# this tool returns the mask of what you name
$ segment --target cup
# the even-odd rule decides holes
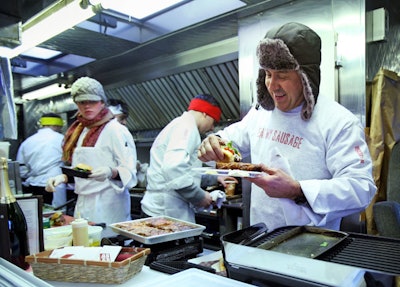
[[[236,186],[236,182],[234,181],[225,181],[226,184],[225,191],[226,196],[234,196],[235,194]]]
[[[89,226],[88,234],[89,236],[89,246],[99,246],[101,245],[101,241],[103,228],[100,226]]]

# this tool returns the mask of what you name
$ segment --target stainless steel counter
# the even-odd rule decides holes
[[[121,284],[108,284],[103,286],[112,287],[125,287],[140,286],[149,285],[153,282],[161,281],[164,277],[166,279],[171,275],[150,269],[148,266],[144,265],[142,271],[134,276],[129,280]],[[98,287],[100,284],[92,283],[73,283],[65,282],[49,281],[45,281],[55,287]],[[199,254],[198,261],[199,259],[201,263],[201,257],[209,258],[208,257],[215,252],[213,251],[204,249],[203,253]]]
[[[152,270],[147,266],[143,266],[142,271],[134,276],[129,280],[121,284],[108,284],[103,286],[112,287],[122,287],[141,286],[153,283],[153,281],[160,280],[165,277],[166,278],[171,275]],[[55,287],[97,287],[101,284],[93,283],[79,283],[51,281],[45,281]]]
[[[252,286],[245,283],[197,269],[190,269],[171,275],[153,270],[145,265],[140,273],[137,274],[129,280],[121,284],[108,284],[103,286],[112,287],[122,287],[147,286],[151,287],[178,286],[191,286],[195,287],[200,286],[227,286],[231,287],[236,286],[245,287]],[[90,283],[60,282],[58,281],[45,281],[35,277],[33,273],[25,271],[0,258],[0,270],[5,271],[0,273],[0,284],[4,278],[5,286],[34,287],[97,287],[104,284]],[[190,260],[191,262],[196,263],[222,258],[222,251],[214,251],[205,249],[204,252],[197,257]]]
[[[34,276],[34,274],[30,271],[25,271],[3,259],[4,258],[0,258],[0,286],[37,287],[96,287],[100,285],[96,283],[86,283],[66,282],[42,280]],[[112,287],[125,287],[150,285],[154,282],[160,282],[163,278],[168,279],[171,275],[150,269],[148,266],[144,265],[142,271],[137,274],[127,281],[121,284],[108,284],[103,286]],[[215,251],[204,249],[203,253],[199,254],[199,261],[203,257],[207,258]]]
[[[4,258],[0,258],[0,286],[36,287],[97,287],[104,284],[92,283],[84,283],[68,282],[52,281],[42,280],[34,276],[34,274],[30,271],[25,271],[3,259]],[[114,287],[142,286],[145,285],[150,284],[154,281],[169,277],[170,275],[150,269],[148,266],[143,266],[143,270],[127,281],[121,284],[108,284],[103,286]]]

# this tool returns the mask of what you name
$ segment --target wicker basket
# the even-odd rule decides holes
[[[150,252],[150,248],[122,248],[121,253],[129,253],[133,255],[124,260],[119,262],[111,262],[91,261],[72,259],[49,258],[52,250],[46,251],[25,257],[27,262],[31,264],[34,275],[44,280],[72,282],[80,282],[97,283],[110,284],[123,283],[141,271],[147,257]]]

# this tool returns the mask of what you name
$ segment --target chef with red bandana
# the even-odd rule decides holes
[[[206,94],[204,95],[198,95],[191,100],[187,110],[180,116],[171,121],[160,133],[155,140],[150,151],[150,161],[147,173],[147,188],[141,203],[143,216],[168,216],[187,221],[195,222],[195,208],[200,207],[207,208],[212,204],[213,200],[209,193],[200,187],[201,177],[192,170],[203,165],[197,157],[197,149],[201,141],[201,135],[214,129],[214,124],[220,120],[221,114],[221,110],[217,101],[210,95]]]

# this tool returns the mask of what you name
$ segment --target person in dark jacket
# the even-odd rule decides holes
[[[270,231],[280,227],[294,225],[310,225],[339,230],[342,217],[364,210],[370,203],[376,191],[376,187],[372,175],[372,164],[368,147],[365,139],[364,128],[358,118],[343,106],[319,92],[320,79],[321,41],[317,33],[305,25],[291,22],[271,29],[259,43],[256,51],[260,67],[257,80],[257,102],[240,122],[235,123],[220,131],[215,135],[208,136],[199,147],[198,156],[202,161],[219,160],[223,158],[220,148],[221,142],[231,140],[245,158],[250,155],[253,163],[262,164],[263,175],[253,178],[246,178],[252,182],[250,212],[250,224],[264,222]]]

